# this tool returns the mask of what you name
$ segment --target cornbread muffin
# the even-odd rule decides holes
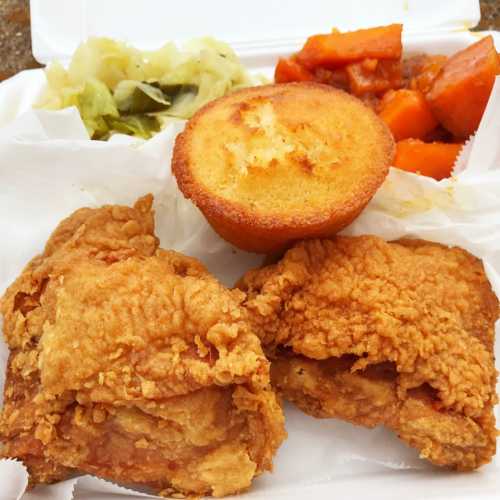
[[[176,141],[172,165],[180,190],[198,206],[214,229],[227,241],[247,251],[270,253],[282,250],[297,239],[331,235],[349,224],[363,209],[385,178],[394,154],[394,143],[390,132],[376,114],[357,99],[344,92],[325,85],[307,82],[270,85],[244,89],[209,103],[194,115]]]

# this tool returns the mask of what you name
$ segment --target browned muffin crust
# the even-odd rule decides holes
[[[390,132],[374,112],[357,99],[338,89],[315,83],[308,82],[261,86],[244,89],[211,102],[196,113],[176,140],[171,167],[183,194],[197,205],[214,228],[223,238],[245,250],[267,253],[281,250],[297,239],[331,235],[349,224],[365,207],[385,178],[394,154],[394,143]]]

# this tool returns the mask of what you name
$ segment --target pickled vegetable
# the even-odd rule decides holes
[[[84,123],[90,136],[94,136],[98,138],[105,136],[109,130],[109,126],[106,119],[118,117],[119,115],[115,102],[109,89],[104,83],[94,78],[89,78],[85,83],[81,92],[75,95],[75,105],[77,105]]]
[[[160,88],[147,83],[130,80],[122,80],[116,87],[114,93],[114,98],[119,111],[125,113],[144,113],[164,110],[169,108],[171,103],[167,98]]]
[[[70,106],[77,106],[91,137],[95,139],[106,139],[115,132],[125,133],[147,139],[159,130],[172,117],[185,119],[190,117],[204,104],[235,89],[260,83],[262,79],[250,77],[228,45],[209,38],[190,41],[181,51],[172,42],[153,52],[143,52],[117,41],[105,38],[91,38],[76,50],[68,69],[57,63],[51,64],[46,71],[48,85],[45,93],[37,106],[47,109],[60,109]]]

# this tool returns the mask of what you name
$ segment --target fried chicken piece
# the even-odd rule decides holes
[[[254,476],[272,468],[272,457],[285,436],[283,414],[270,385],[269,364],[241,306],[245,294],[223,288],[197,260],[158,248],[151,208],[152,196],[140,199],[133,208],[113,206],[80,210],[61,223],[49,240],[43,254],[33,259],[1,299],[5,337],[11,349],[0,430],[3,456],[21,459],[28,467],[32,484],[61,480],[69,474],[87,472],[112,480],[147,486],[159,493],[210,494],[221,496],[249,488]]]
[[[338,417],[369,428],[382,424],[396,431],[401,439],[419,450],[421,456],[436,464],[463,470],[473,469],[490,461],[496,450],[496,434],[493,407],[497,400],[495,389],[496,379],[493,350],[495,322],[498,316],[498,300],[492,291],[480,261],[463,250],[417,240],[405,240],[389,243],[372,236],[340,237],[330,240],[312,240],[298,243],[276,264],[248,272],[238,284],[247,294],[246,307],[267,352],[272,359],[271,378],[276,390],[308,414],[321,418]]]

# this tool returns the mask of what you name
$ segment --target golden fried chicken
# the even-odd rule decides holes
[[[114,206],[80,210],[61,223],[49,240],[43,254],[33,259],[1,300],[5,337],[11,349],[1,419],[2,456],[22,459],[29,469],[32,483],[57,481],[71,473],[88,472],[109,479],[147,486],[160,493],[210,494],[221,496],[247,489],[255,475],[272,468],[272,457],[285,436],[283,413],[270,386],[269,364],[242,308],[243,292],[226,290],[196,260],[158,248],[151,208],[152,197],[141,198],[133,208]]]
[[[498,300],[492,291],[480,261],[463,250],[415,240],[388,243],[372,235],[354,238],[340,237],[330,240],[312,240],[298,243],[276,264],[248,272],[238,284],[248,295],[246,305],[256,330],[272,360],[271,381],[279,393],[310,415],[321,418],[336,417],[369,427],[381,424],[393,429],[405,442],[419,450],[421,456],[436,464],[463,470],[474,469],[491,460],[496,448],[496,434],[493,407],[497,400],[495,389],[496,377],[493,351],[495,322],[498,316]]]

